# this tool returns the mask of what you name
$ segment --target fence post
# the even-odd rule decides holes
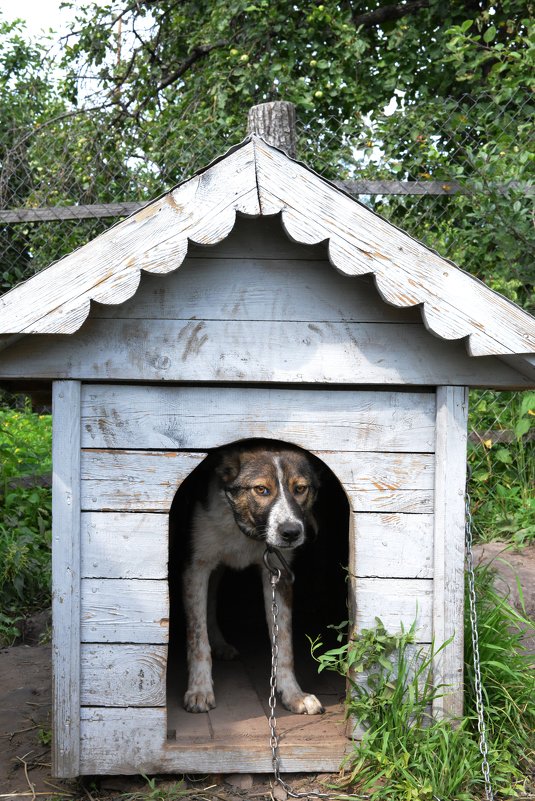
[[[292,158],[296,158],[296,112],[294,104],[286,101],[275,101],[252,106],[248,114],[248,134],[258,134],[269,144],[281,149]]]

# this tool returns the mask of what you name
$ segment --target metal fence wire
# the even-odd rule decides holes
[[[318,117],[309,112],[298,124],[298,158],[399,227],[528,308],[534,283],[532,260],[533,191],[528,182],[533,142],[533,100],[527,97],[496,101],[486,95],[475,99],[465,96],[454,99],[441,98],[412,106],[399,97],[397,107],[368,118]],[[163,193],[245,138],[246,113],[242,130],[229,130],[208,122],[202,130],[175,121],[167,108],[161,119],[128,127],[111,126],[105,111],[65,113],[24,130],[0,126],[0,294],[88,241],[142,203]],[[479,536],[514,535],[522,542],[533,537],[533,445],[534,393],[477,392],[472,393],[468,458],[472,468],[475,527]]]

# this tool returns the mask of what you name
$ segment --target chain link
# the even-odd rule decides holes
[[[469,487],[470,473],[467,479],[465,498],[465,538],[466,560],[468,580],[471,630],[477,716],[478,718],[479,746],[482,759],[481,766],[484,781],[486,801],[493,801],[494,797],[490,775],[490,768],[488,760],[488,745],[485,716],[479,647],[478,624],[475,587],[475,575],[473,559],[472,538],[472,519]]]

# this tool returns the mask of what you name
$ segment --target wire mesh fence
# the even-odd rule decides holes
[[[298,157],[378,213],[522,305],[531,306],[534,280],[532,263],[533,191],[529,184],[530,157],[533,153],[533,101],[527,96],[497,103],[487,96],[428,101],[410,106],[399,99],[397,107],[368,118],[308,117],[298,125]],[[166,111],[162,118],[131,125],[117,124],[104,109],[91,112],[61,113],[26,130],[0,127],[0,293],[90,240],[142,203],[163,193],[246,137],[246,112],[242,130],[220,128],[208,121],[201,131]],[[486,537],[514,532],[520,540],[533,537],[533,430],[529,429],[535,415],[534,393],[500,393],[472,392],[468,459],[472,470],[479,535]]]

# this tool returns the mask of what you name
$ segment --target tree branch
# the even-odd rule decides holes
[[[188,57],[182,61],[178,68],[163,78],[158,85],[156,91],[159,92],[176,81],[195,63],[203,58],[215,49],[230,45],[229,40],[221,40],[213,44],[199,45],[195,46]]]
[[[393,5],[387,5],[374,10],[360,14],[356,14],[352,9],[352,21],[356,27],[361,25],[365,27],[369,27],[396,20],[417,12],[422,9],[429,7],[429,0],[410,0],[405,3],[400,3]]]

